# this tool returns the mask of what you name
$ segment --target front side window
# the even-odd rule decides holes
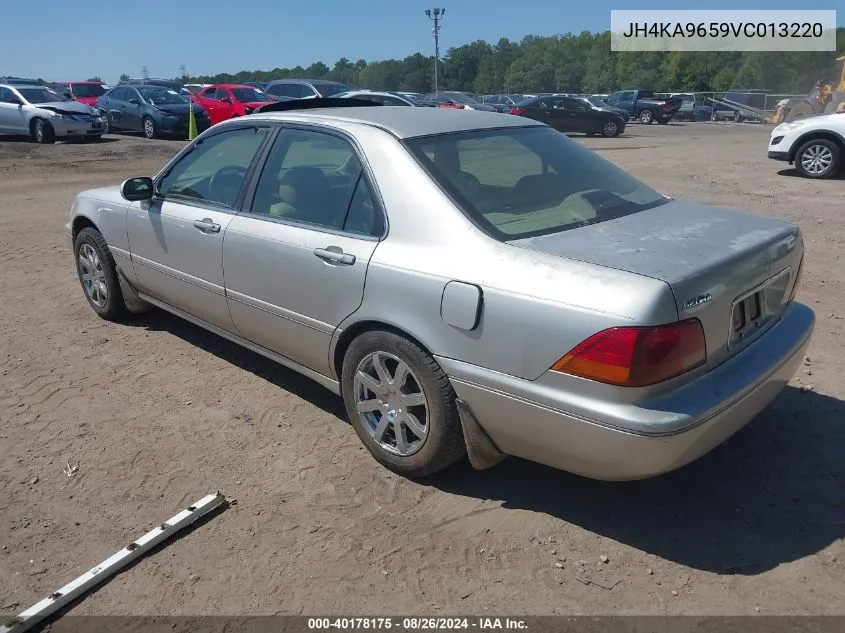
[[[280,134],[270,152],[258,182],[251,212],[257,215],[305,223],[319,227],[370,235],[378,234],[381,227],[381,217],[377,212],[372,196],[363,174],[362,165],[355,150],[350,143],[340,137],[315,131],[291,129]]]
[[[547,127],[531,127],[505,130],[486,130],[406,140],[406,146],[443,189],[449,193],[466,215],[495,239],[506,241],[555,233],[636,213],[667,202],[666,198],[590,150]]]
[[[3,87],[0,87],[0,103],[16,104],[18,100],[17,96],[13,93],[11,89]]]
[[[268,134],[270,127],[249,127],[225,131],[206,138],[199,142],[194,149],[182,157],[159,182],[158,194],[166,198],[180,198],[219,204],[230,208],[234,207],[252,161]]]

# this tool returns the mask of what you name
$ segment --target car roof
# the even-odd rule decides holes
[[[527,118],[491,112],[436,108],[409,108],[402,106],[375,106],[371,107],[320,108],[279,112],[257,113],[249,116],[270,120],[341,125],[345,123],[362,124],[382,129],[401,139],[477,130],[528,127],[546,127],[541,123]]]
[[[0,84],[4,87],[12,88],[17,90],[24,89],[39,88],[43,88],[53,90],[49,86],[37,84],[27,84],[10,83],[6,84]]]
[[[289,79],[279,79],[268,82],[268,84],[293,83],[317,85],[323,85],[327,84],[336,85],[345,85],[339,82],[321,79],[315,79],[291,78]]]
[[[67,81],[57,82],[63,84],[76,84],[97,85],[106,85],[106,82],[94,81],[80,81],[71,80]]]

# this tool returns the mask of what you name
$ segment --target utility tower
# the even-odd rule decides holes
[[[147,66],[146,65],[142,67],[142,76],[144,79],[148,79],[149,77],[149,70]]]
[[[435,92],[439,91],[438,71],[439,63],[439,45],[440,23],[445,13],[445,8],[425,9],[425,13],[430,20],[432,20],[434,25],[433,32],[435,43],[435,55],[434,78],[434,84]]]

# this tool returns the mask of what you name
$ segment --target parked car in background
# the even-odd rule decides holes
[[[275,102],[276,100],[257,88],[252,86],[236,84],[216,84],[205,88],[193,97],[193,101],[206,110],[212,125],[231,118],[250,114],[257,108],[267,103]]]
[[[627,110],[610,105],[604,99],[608,96],[593,95],[586,98],[590,103],[599,108],[605,109],[616,113],[623,117],[627,121],[630,119],[630,114]]]
[[[704,99],[693,93],[674,93],[669,96],[683,99],[682,104],[673,117],[674,119],[692,122],[710,120],[713,112],[712,102],[706,104]]]
[[[50,144],[59,139],[72,139],[99,140],[106,129],[105,117],[99,110],[83,103],[74,101],[45,86],[30,84],[10,84],[0,84],[0,134],[29,135],[37,143]]]
[[[669,122],[682,104],[682,100],[678,98],[658,99],[654,97],[653,91],[638,89],[636,90],[625,90],[612,93],[604,100],[611,106],[626,110],[631,118],[639,120],[642,124],[650,124],[654,122],[665,124]]]
[[[98,101],[98,107],[106,113],[109,130],[122,131],[142,132],[146,138],[151,139],[164,136],[187,137],[189,124],[189,113],[193,110],[198,133],[206,129],[211,125],[207,111],[200,106],[192,103],[189,99],[168,88],[150,84],[145,85],[119,85],[106,92]]]
[[[259,89],[262,91],[264,91],[266,87],[267,83],[266,82],[262,82],[246,81],[248,82],[243,82],[242,86],[243,85],[246,85],[254,87]]]
[[[639,479],[674,470],[710,451],[744,426],[780,393],[801,365],[814,328],[813,310],[795,301],[805,245],[798,226],[765,216],[671,199],[651,189],[593,151],[534,120],[495,113],[377,106],[259,113],[219,124],[185,147],[153,178],[139,174],[121,185],[84,191],[77,196],[65,228],[83,295],[96,315],[113,321],[150,303],[296,370],[342,396],[353,428],[375,459],[403,476],[420,477],[440,471],[469,454],[472,466],[486,468],[510,454],[597,479]]]
[[[414,98],[405,96],[399,93],[384,91],[354,90],[349,92],[339,93],[332,96],[336,98],[347,98],[362,99],[376,102],[382,105],[424,107],[424,104]]]
[[[121,82],[117,85],[144,85],[157,86],[167,88],[189,99],[192,94],[185,85],[177,81],[164,79],[148,78],[142,78],[138,79],[131,79],[125,82]]]
[[[440,91],[422,95],[419,99],[424,105],[438,107],[446,106],[458,109],[476,110],[481,111],[495,112],[498,110],[490,105],[484,104],[474,98],[463,92],[457,91]]]
[[[109,86],[102,82],[74,81],[68,82],[60,82],[58,85],[58,92],[68,98],[90,106],[96,106],[97,99],[101,96],[108,90]]]
[[[290,97],[296,99],[301,98],[332,97],[340,93],[347,92],[351,89],[348,86],[342,83],[327,80],[297,79],[272,80],[266,84],[265,91],[268,95]]]
[[[183,86],[192,94],[190,95],[195,95],[203,89],[211,84],[204,84],[190,83]]]
[[[609,137],[616,137],[624,132],[626,125],[626,118],[616,112],[595,106],[587,98],[550,96],[527,99],[520,102],[510,110],[511,114],[529,118],[542,122],[561,132],[568,133],[579,133]]]
[[[526,96],[515,94],[494,94],[492,95],[485,95],[478,98],[479,101],[485,104],[493,106],[498,112],[509,112],[511,108],[521,101],[525,100]]]
[[[414,99],[418,101],[419,101],[420,97],[421,97],[421,93],[414,92],[400,91],[396,91],[396,95],[397,94]]]
[[[807,178],[819,179],[832,178],[845,168],[845,112],[825,115],[807,116],[777,126],[771,131],[768,149],[768,158],[793,164],[798,173]]]

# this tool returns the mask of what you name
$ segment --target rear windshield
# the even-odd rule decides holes
[[[73,95],[78,98],[97,97],[101,96],[106,93],[106,88],[102,85],[98,84],[72,84]]]
[[[507,241],[555,233],[636,213],[669,202],[666,198],[577,142],[550,128],[544,126],[501,130],[484,130],[409,139],[405,143],[416,158],[473,222],[496,239]]]

